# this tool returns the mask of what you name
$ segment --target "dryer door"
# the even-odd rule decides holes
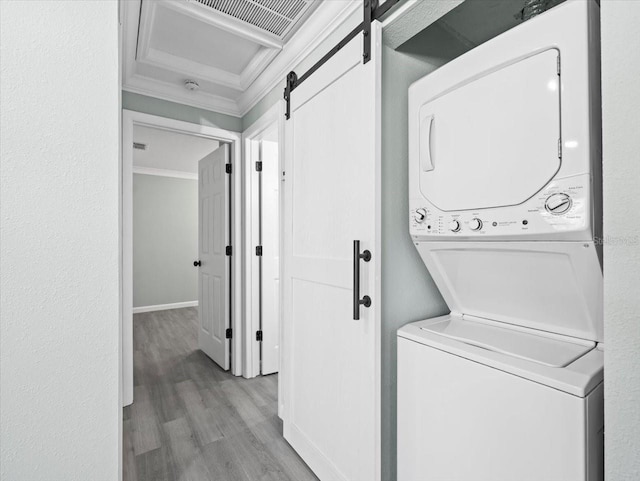
[[[560,102],[559,51],[550,49],[494,70],[477,78],[472,79],[422,105],[419,111],[419,163],[421,192],[433,205],[444,211],[454,211],[516,205],[526,201],[550,181],[560,168]]]

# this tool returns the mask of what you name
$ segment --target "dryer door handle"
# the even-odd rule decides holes
[[[427,172],[435,169],[433,154],[433,135],[435,116],[433,115],[427,115],[421,119],[419,129],[419,137],[420,147],[419,152],[420,158],[421,172]]]

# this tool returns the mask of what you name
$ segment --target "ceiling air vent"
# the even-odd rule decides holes
[[[252,25],[281,38],[285,36],[310,7],[312,0],[195,0],[196,2]]]

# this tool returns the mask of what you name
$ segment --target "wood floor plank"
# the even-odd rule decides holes
[[[162,445],[158,420],[155,411],[147,386],[135,386],[134,391],[134,397],[135,401],[131,408],[131,422],[132,444],[135,454],[138,455],[158,448]]]
[[[262,421],[265,419],[264,413],[257,407],[252,398],[247,392],[240,387],[240,383],[232,379],[221,382],[222,390],[230,401],[246,425],[249,426]]]
[[[283,471],[287,473],[294,481],[318,481],[318,479],[302,459],[293,451],[291,447],[282,435],[282,422],[275,414],[268,419],[249,428],[256,437],[259,442],[263,444],[273,457],[280,465]]]
[[[188,380],[177,383],[175,387],[178,394],[187,410],[195,408],[207,409],[202,395],[200,390],[194,382],[190,379]]]
[[[149,387],[152,401],[161,424],[184,417],[186,416],[186,412],[173,384],[167,383],[158,383]]]
[[[188,422],[185,418],[179,418],[168,422],[163,425],[163,429],[168,441],[169,451],[170,467],[173,474],[173,479],[178,479],[181,481],[205,481],[211,479],[210,474],[202,455],[202,452],[197,445],[194,434]]]
[[[223,404],[215,408],[210,408],[210,412],[213,419],[225,438],[228,438],[244,430],[247,426],[236,410],[231,406]]]
[[[228,439],[224,439],[211,443],[203,448],[203,457],[213,479],[217,480],[232,481],[252,481],[247,475],[242,466],[242,461]]]
[[[169,468],[170,458],[167,452],[168,448],[163,446],[163,447],[142,454],[135,457],[136,470],[137,480],[142,481],[148,480],[161,481],[172,481],[180,478],[174,478],[172,473]],[[132,481],[124,476],[124,481]]]
[[[273,456],[264,444],[258,440],[248,427],[244,430],[228,438],[232,447],[242,461],[241,467],[247,475],[252,481],[297,481],[284,472],[280,464]]]
[[[183,402],[186,410],[189,422],[201,447],[208,444],[223,438],[223,434],[216,421],[213,411],[206,406],[197,385],[193,381],[189,380],[176,384],[176,389]]]
[[[282,436],[282,425],[277,415],[277,374],[246,380],[223,370],[197,348],[197,308],[186,308],[174,310],[135,314],[134,322],[134,404],[124,409],[123,444],[123,481],[317,481],[316,477]]]
[[[238,387],[248,396],[249,396],[256,407],[261,407],[271,405],[274,401],[262,388],[261,377],[257,377],[250,379],[246,379],[242,382],[238,383]]]
[[[123,478],[129,481],[137,481],[136,465],[136,461],[132,438],[132,422],[129,418],[123,421]]]

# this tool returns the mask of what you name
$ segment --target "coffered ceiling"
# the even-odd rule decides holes
[[[336,21],[347,17],[361,2],[357,0],[122,0],[124,30],[123,51],[123,89],[130,91],[238,116],[242,115],[283,76],[303,51],[316,45],[334,29]]]

